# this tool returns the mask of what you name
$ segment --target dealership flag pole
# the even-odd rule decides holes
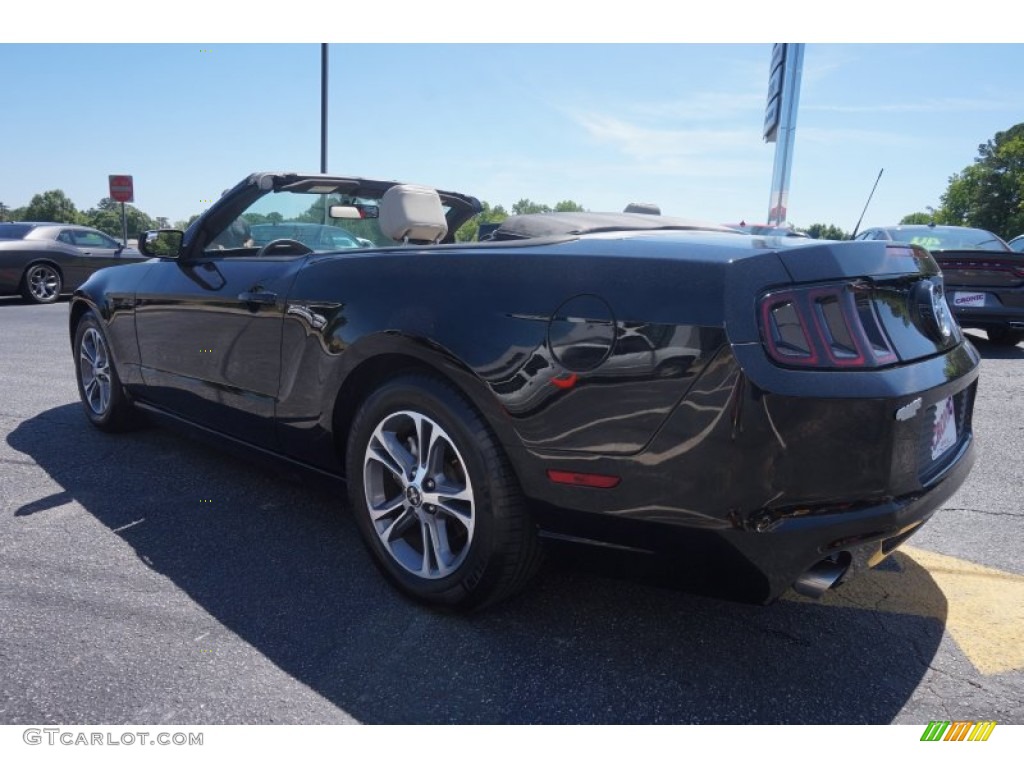
[[[769,90],[764,129],[764,139],[768,142],[774,142],[776,146],[767,224],[782,225],[787,221],[788,193],[795,135],[803,62],[804,44],[775,44],[770,71]]]

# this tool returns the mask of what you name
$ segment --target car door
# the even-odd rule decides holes
[[[121,245],[111,238],[97,231],[85,229],[71,229],[62,231],[58,239],[64,243],[71,243],[77,253],[77,257],[67,270],[65,277],[66,287],[70,288],[77,287],[94,272],[104,267],[121,263],[119,257],[122,250]]]
[[[72,289],[78,286],[86,280],[93,270],[90,266],[93,262],[88,258],[84,256],[76,241],[74,228],[67,228],[61,230],[55,239],[57,251],[60,255],[58,260],[62,271],[65,289]]]
[[[141,394],[145,400],[206,427],[262,447],[274,448],[276,444],[273,420],[281,373],[281,342],[285,302],[291,284],[308,257],[304,254],[283,254],[261,257],[250,250],[242,254],[235,251],[207,251],[188,261],[162,261],[154,264],[140,283],[136,296],[136,326],[143,382]]]

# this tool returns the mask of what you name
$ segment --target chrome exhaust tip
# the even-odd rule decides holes
[[[847,570],[849,563],[844,563],[829,559],[825,559],[819,562],[796,580],[793,585],[793,590],[804,596],[817,599],[837,583]]]

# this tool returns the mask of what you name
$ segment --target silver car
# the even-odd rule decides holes
[[[72,224],[41,222],[2,222],[0,226],[0,295],[21,294],[27,301],[43,304],[55,302],[62,293],[69,293],[80,285],[94,272],[104,267],[145,260],[145,256],[134,248],[126,247],[101,231],[91,228]]]

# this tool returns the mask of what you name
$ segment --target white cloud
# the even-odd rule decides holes
[[[762,111],[765,106],[767,87],[767,78],[765,78],[765,92],[752,90],[741,92],[718,91],[714,92],[700,92],[668,102],[639,103],[628,109],[630,113],[640,117],[662,119],[685,120],[690,123],[699,122],[705,123],[732,119],[739,114]]]
[[[798,144],[803,141],[826,146],[876,145],[897,146],[918,146],[922,139],[917,136],[884,131],[867,130],[843,128],[835,129],[812,127],[802,129],[798,126],[796,135]]]
[[[686,129],[653,128],[642,126],[617,117],[593,113],[572,115],[573,119],[580,125],[591,139],[615,146],[622,154],[642,162],[661,162],[687,157],[698,157],[706,154],[749,149],[756,144],[756,135],[752,141],[752,131],[744,130]]]
[[[902,103],[850,105],[832,104],[802,104],[800,110],[811,112],[854,113],[861,114],[886,113],[949,113],[1006,110],[1010,101],[1004,100],[984,100],[952,97],[921,100]]]

